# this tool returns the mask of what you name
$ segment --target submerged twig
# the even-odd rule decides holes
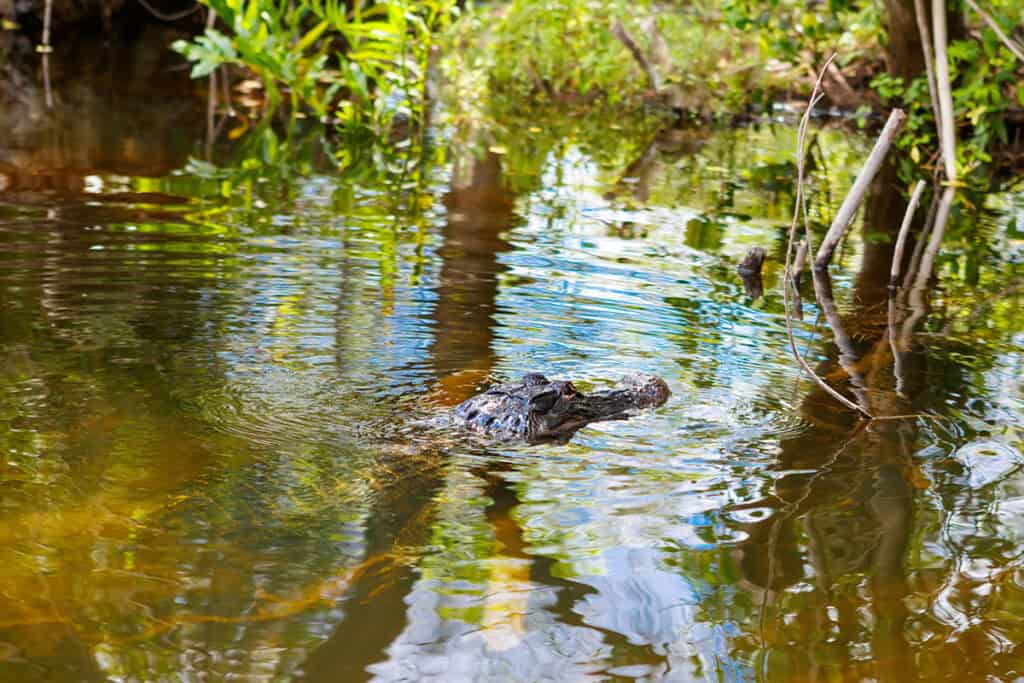
[[[835,58],[834,52],[828,59],[817,77],[807,108],[801,118],[798,130],[796,158],[797,173],[796,203],[788,236],[784,274],[784,283],[783,287],[786,329],[791,351],[800,365],[817,384],[827,393],[845,406],[869,418],[872,417],[864,409],[841,394],[815,373],[797,348],[790,311],[790,289],[788,285],[792,276],[791,265],[793,257],[794,242],[798,224],[803,216],[805,235],[810,249],[810,233],[808,229],[804,192],[805,150],[806,135],[811,113],[816,105],[824,95],[820,92],[822,82],[828,66]]]
[[[909,202],[900,228],[894,252],[891,268],[890,282],[889,285],[890,289],[896,289],[903,259],[903,254],[906,240],[913,217],[925,187],[925,181],[919,180]]]
[[[838,244],[863,200],[871,183],[881,166],[898,132],[906,118],[906,114],[900,109],[894,109],[868,158],[836,215],[818,250],[814,265],[814,269],[823,269],[827,267]]]

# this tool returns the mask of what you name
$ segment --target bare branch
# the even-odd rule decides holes
[[[941,115],[939,122],[940,142],[947,183],[955,183],[957,179],[956,162],[956,136],[947,51],[946,0],[932,0],[932,10],[933,36],[935,55],[936,79],[938,99]]]
[[[915,14],[923,52],[930,97],[933,113],[937,128],[941,127],[941,111],[939,107],[935,71],[935,64],[933,55],[931,34],[928,24],[927,11],[923,0],[914,0]]]
[[[923,180],[919,180],[908,204],[900,229],[894,251],[893,261],[892,259],[890,282],[889,287],[895,289],[897,285],[903,258],[903,254],[906,240],[913,217],[926,184]]]
[[[900,109],[894,109],[868,158],[836,215],[817,253],[814,268],[819,269],[827,268],[835,249],[852,220],[864,197],[871,183],[881,166],[897,134],[906,118],[905,113]]]
[[[806,238],[810,249],[810,235],[806,224],[807,218],[804,195],[805,147],[807,129],[811,113],[822,96],[820,92],[821,84],[828,67],[835,58],[835,53],[827,61],[818,75],[807,107],[801,119],[798,130],[796,158],[797,166],[797,179],[796,200],[793,217],[788,236],[783,283],[786,330],[791,351],[803,370],[827,393],[845,406],[871,419],[871,415],[855,403],[845,397],[829,385],[814,372],[797,348],[790,311],[790,284],[792,277],[792,266],[794,242],[798,224],[803,216]]]
[[[935,259],[939,251],[949,217],[955,193],[954,189],[947,187],[944,191],[939,203],[934,226],[928,243],[922,255],[920,264],[914,284],[915,288],[923,288],[931,275]]]

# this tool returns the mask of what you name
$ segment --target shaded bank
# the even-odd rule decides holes
[[[153,24],[147,24],[140,35],[129,41],[72,40],[58,45],[49,62],[49,82],[44,82],[41,61],[28,40],[13,34],[0,34],[0,39],[9,41],[6,59],[0,64],[0,127],[6,132],[0,144],[0,192],[29,204],[34,193],[51,193],[68,198],[86,192],[86,177],[108,175],[162,177],[183,166],[205,131],[204,103],[178,57],[166,48],[179,32]]]

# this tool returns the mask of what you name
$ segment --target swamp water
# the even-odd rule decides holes
[[[432,133],[446,157],[400,188],[332,173],[315,145],[285,161],[207,143],[204,103],[169,56],[112,60],[123,72],[80,82],[54,73],[53,111],[35,88],[4,104],[0,173],[0,681],[301,680],[305,681],[890,680],[1008,680],[1024,675],[1024,546],[1022,233],[1024,195],[1008,192],[957,205],[930,289],[899,299],[891,345],[886,290],[893,238],[905,203],[893,178],[878,184],[833,270],[843,354],[816,307],[809,281],[796,341],[818,372],[879,414],[921,417],[861,423],[800,375],[788,349],[779,283],[793,193],[795,122],[656,135],[570,118],[507,124],[476,145],[449,144],[451,130]],[[566,444],[486,443],[432,419],[489,383],[538,370],[595,389],[635,370],[662,375],[674,391],[667,405],[629,420],[591,424]],[[812,220],[827,225],[872,141],[846,126],[823,122],[816,129]],[[768,249],[764,297],[749,297],[733,268],[754,244]]]

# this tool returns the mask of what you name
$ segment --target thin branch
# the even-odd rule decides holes
[[[983,10],[972,0],[965,0],[968,6],[976,12],[989,26],[996,34],[1008,49],[1024,64],[1024,50],[1009,37],[1005,33],[991,15]]]
[[[890,114],[889,118],[862,169],[841,206],[818,250],[814,265],[814,269],[826,269],[837,246],[863,200],[872,181],[881,167],[887,153],[906,118],[906,114],[900,109],[894,109]]]
[[[784,272],[783,287],[786,329],[791,351],[802,368],[824,391],[845,406],[869,418],[872,417],[859,406],[845,397],[829,385],[815,373],[797,348],[790,311],[790,288],[794,243],[798,224],[803,216],[806,238],[810,240],[810,234],[807,228],[807,216],[804,198],[805,149],[806,135],[811,113],[818,102],[823,96],[820,92],[821,84],[829,64],[834,60],[836,55],[832,53],[819,73],[807,107],[801,119],[798,130],[796,155],[797,171],[796,203],[788,237]]]
[[[931,32],[928,26],[928,18],[924,0],[914,0],[915,13],[925,64],[931,104],[937,130],[941,125],[941,112],[938,100]]]
[[[174,13],[164,13],[156,9],[145,0],[138,0],[141,5],[151,14],[156,18],[164,21],[171,22],[177,21],[190,15],[202,7],[200,3],[196,2],[191,8]]]
[[[895,289],[897,285],[903,258],[903,254],[906,240],[913,217],[926,184],[923,180],[919,180],[908,204],[900,229],[895,247],[891,268],[891,273],[889,285],[890,289]]]
[[[902,287],[903,293],[905,294],[913,281],[920,262],[920,258],[934,222],[935,217],[940,201],[941,194],[936,185],[924,223],[916,241],[914,250],[912,254],[909,266],[903,278]]]
[[[46,0],[44,12],[44,22],[42,34],[42,42],[36,49],[42,56],[42,64],[44,85],[45,101],[48,109],[53,109],[53,98],[51,86],[49,56],[52,51],[51,41],[51,31],[53,0]]]
[[[793,271],[788,281],[783,285],[792,287],[793,303],[796,319],[803,320],[802,299],[799,289],[801,282],[801,278],[809,250],[807,239],[802,239],[798,244],[793,266]]]
[[[43,53],[48,53],[52,51],[51,41],[50,43],[52,16],[53,0],[46,0],[44,11],[44,21],[42,33],[42,41],[40,46],[37,46],[37,51]]]
[[[937,88],[941,117],[939,122],[940,142],[947,183],[955,183],[957,179],[956,160],[956,136],[947,51],[946,0],[932,0],[932,16]]]
[[[634,59],[645,73],[653,90],[657,92],[660,91],[660,80],[652,65],[650,64],[637,44],[627,31],[621,21],[616,21],[611,30],[612,34],[628,49]]]
[[[949,217],[955,192],[953,188],[947,187],[944,191],[939,203],[934,225],[928,244],[924,250],[914,284],[915,288],[923,288],[931,275],[935,259],[939,251]]]

